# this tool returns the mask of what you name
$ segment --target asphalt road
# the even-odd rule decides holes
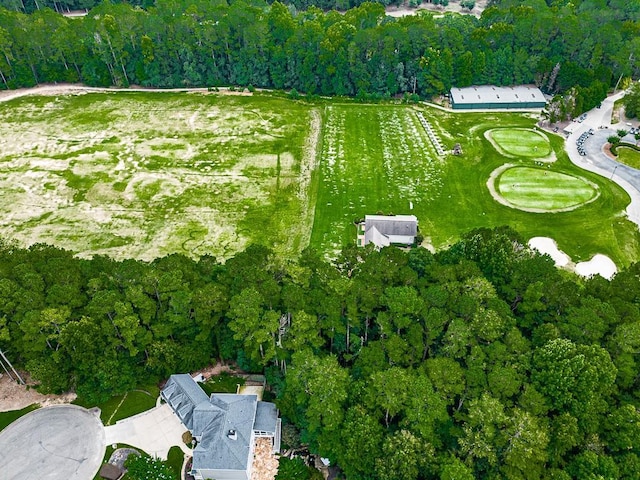
[[[594,109],[588,112],[585,120],[566,140],[566,150],[572,162],[583,169],[593,172],[610,179],[622,187],[631,196],[631,202],[626,211],[628,219],[640,227],[640,171],[617,162],[605,154],[603,149],[609,136],[616,134],[618,128],[630,129],[624,124],[611,124],[611,118],[613,103],[623,96],[623,91],[604,100],[600,109]],[[582,157],[578,152],[576,141],[580,135],[592,128],[595,134],[588,136],[583,145],[586,155]],[[628,135],[622,140],[630,142],[636,142],[632,135]]]
[[[20,418],[0,432],[0,479],[5,480],[86,480],[94,477],[101,465],[106,447],[104,429],[99,417],[81,407],[72,405],[58,405],[35,410]]]

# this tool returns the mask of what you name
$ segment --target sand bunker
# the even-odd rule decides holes
[[[600,254],[596,254],[592,259],[586,262],[581,262],[577,264],[576,263],[575,272],[582,276],[590,276],[598,274],[610,280],[617,272],[617,268],[614,262],[607,256]]]
[[[546,237],[532,237],[528,243],[529,247],[538,251],[542,254],[548,254],[554,261],[556,266],[568,269],[584,277],[589,277],[597,274],[607,279],[611,279],[617,272],[617,268],[614,262],[608,257],[601,254],[597,254],[590,260],[585,262],[573,263],[568,255],[558,248],[556,242],[552,238]]]
[[[564,267],[571,263],[570,257],[562,251],[558,249],[556,242],[551,238],[547,237],[534,237],[529,240],[528,245],[542,254],[547,254],[553,259],[557,267]]]

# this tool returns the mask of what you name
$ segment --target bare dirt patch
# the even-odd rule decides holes
[[[71,403],[77,396],[73,393],[67,393],[60,395],[43,395],[33,388],[34,384],[26,374],[22,373],[23,378],[27,381],[27,385],[20,385],[6,375],[0,376],[0,411],[4,412],[14,410],[19,410],[33,404],[37,404],[43,407],[51,405]]]

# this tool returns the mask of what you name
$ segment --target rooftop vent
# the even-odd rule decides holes
[[[236,430],[232,429],[230,429],[227,434],[227,437],[232,440],[237,440],[237,434]]]

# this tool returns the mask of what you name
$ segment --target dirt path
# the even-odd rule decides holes
[[[101,87],[92,87],[76,84],[58,84],[52,85],[48,84],[35,87],[0,91],[0,102],[7,101],[17,98],[30,95],[58,95],[79,94],[91,92],[170,92],[179,93],[179,92],[208,94],[217,95],[252,96],[252,92],[232,90],[228,87],[220,87],[216,91],[212,91],[207,88],[170,88],[166,89],[133,87],[129,88]],[[256,89],[256,91],[261,91],[261,89]]]
[[[38,392],[32,387],[20,385],[5,375],[0,376],[0,410],[2,412],[21,409],[33,404],[37,404],[41,406],[45,406],[57,404],[63,404],[72,402],[77,396],[73,393],[68,393],[61,395],[44,395]],[[27,378],[27,382],[31,383]]]

